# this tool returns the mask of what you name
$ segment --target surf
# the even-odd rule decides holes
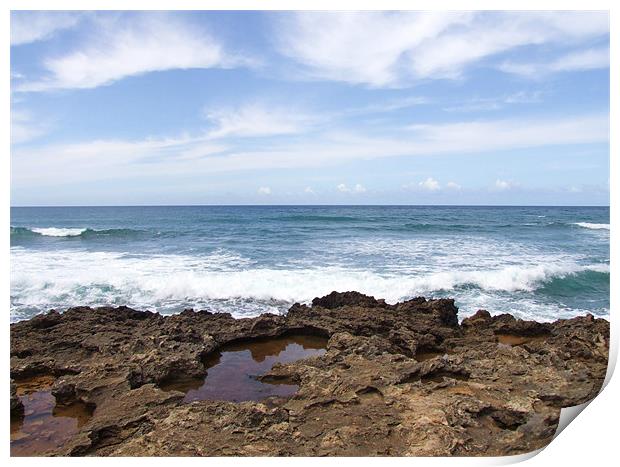
[[[600,223],[599,223],[578,222],[573,224],[583,228],[595,230],[610,230],[610,224]]]
[[[10,231],[11,238],[56,237],[56,238],[69,237],[91,238],[99,236],[103,236],[108,237],[113,236],[124,237],[139,234],[143,232],[139,230],[121,228],[103,229],[83,228],[45,227],[15,227],[11,226]]]
[[[581,264],[569,262],[531,266],[521,265],[475,269],[462,268],[426,273],[382,273],[366,269],[329,266],[274,268],[261,267],[251,260],[233,252],[220,249],[203,256],[177,255],[140,255],[117,252],[95,252],[64,250],[35,252],[14,246],[11,250],[11,301],[13,307],[45,307],[55,303],[64,303],[68,305],[87,305],[122,304],[147,308],[176,307],[180,312],[186,304],[214,301],[238,301],[236,316],[245,316],[243,301],[254,302],[247,307],[253,312],[260,309],[257,303],[291,304],[296,301],[305,302],[334,290],[339,291],[357,290],[366,294],[383,297],[392,303],[420,295],[440,296],[467,293],[472,289],[490,293],[536,292],[547,287],[560,287],[561,281],[578,279],[582,281],[589,278],[584,273],[596,273],[595,281],[609,282],[609,264]],[[563,288],[570,292],[570,284]]]

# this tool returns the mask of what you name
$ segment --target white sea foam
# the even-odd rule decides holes
[[[48,227],[46,228],[34,228],[28,229],[34,232],[45,236],[62,237],[66,237],[79,236],[87,230],[86,228],[64,228]]]
[[[610,230],[610,224],[600,223],[599,223],[578,222],[573,224],[584,228],[598,230]]]
[[[258,266],[251,261],[233,253],[221,250],[204,256],[168,255],[135,255],[111,252],[65,251],[33,251],[14,246],[11,250],[11,301],[13,314],[18,317],[20,309],[35,308],[44,309],[52,306],[122,304],[161,311],[186,304],[190,306],[204,306],[211,301],[224,301],[230,305],[227,310],[240,317],[271,310],[267,307],[282,305],[283,310],[294,301],[305,302],[335,290],[339,291],[356,290],[394,302],[419,295],[435,293],[444,296],[452,296],[457,288],[472,288],[487,293],[499,292],[532,291],[551,279],[589,270],[609,273],[609,264],[582,265],[572,261],[529,263],[534,265],[477,266],[479,269],[456,268],[452,265],[444,270],[432,272],[426,271],[381,273],[335,265],[327,266],[267,268]],[[260,301],[262,305],[258,306],[252,301]]]
[[[469,271],[473,270],[492,271],[509,266],[528,267],[539,264],[558,265],[582,264],[588,262],[588,256],[582,252],[552,252],[541,250],[538,246],[515,241],[492,239],[475,236],[468,236],[446,239],[427,239],[423,238],[407,239],[394,239],[376,238],[350,241],[345,244],[324,242],[324,250],[337,252],[337,261],[350,260],[352,264],[360,263],[375,265],[378,270],[389,268],[389,272],[396,272],[419,276],[445,271]]]

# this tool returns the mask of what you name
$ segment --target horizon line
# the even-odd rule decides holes
[[[579,205],[537,204],[129,204],[125,205],[117,204],[71,205],[11,205],[10,209],[17,208],[80,208],[119,207],[123,208],[128,207],[605,207],[609,208],[611,204],[587,204]]]

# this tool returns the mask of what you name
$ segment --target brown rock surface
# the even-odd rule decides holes
[[[63,313],[53,312],[11,325],[11,377],[15,382],[35,376],[55,376],[52,392],[59,404],[83,403],[94,410],[91,418],[80,426],[76,435],[64,445],[37,454],[53,455],[354,455],[506,455],[524,453],[544,446],[552,439],[557,426],[560,408],[580,404],[596,396],[605,377],[609,344],[609,322],[588,316],[548,323],[521,321],[509,315],[492,316],[483,310],[459,324],[453,300],[428,300],[418,298],[393,305],[353,292],[314,299],[312,306],[294,304],[286,316],[265,314],[253,319],[234,319],[230,315],[188,310],[168,317],[126,308],[71,308]],[[235,402],[208,400],[184,403],[182,392],[161,390],[158,385],[176,378],[204,377],[207,357],[228,343],[295,334],[329,337],[326,354],[275,366],[259,380],[287,381],[300,386],[296,394],[288,399],[274,397],[258,402]],[[11,385],[11,409],[19,412],[19,403]]]

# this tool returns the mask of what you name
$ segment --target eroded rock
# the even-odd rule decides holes
[[[550,442],[557,426],[560,408],[582,403],[596,396],[605,377],[609,344],[609,322],[589,316],[549,323],[536,323],[481,311],[459,324],[453,300],[427,300],[421,297],[393,305],[356,292],[334,293],[312,301],[312,306],[294,304],[286,316],[267,314],[251,319],[233,319],[231,315],[189,310],[167,317],[126,308],[70,308],[63,313],[53,312],[11,325],[11,413],[20,411],[16,388],[22,378],[46,374],[54,379],[52,393],[60,404],[79,402],[93,409],[92,415],[73,438],[50,454],[60,455],[359,455],[502,455],[529,452]],[[292,382],[300,387],[292,398],[272,397],[255,403],[206,400],[185,403],[182,392],[162,390],[162,382],[180,378],[204,378],[209,357],[227,344],[291,335],[307,335],[328,338],[325,354],[275,366],[256,378],[269,382]],[[514,346],[499,341],[499,335],[515,336]]]

